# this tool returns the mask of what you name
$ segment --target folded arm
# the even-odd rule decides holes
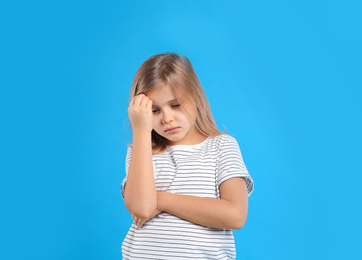
[[[248,197],[245,179],[240,177],[236,177],[224,181],[220,186],[220,199],[205,198],[201,197],[176,194],[165,192],[157,192],[157,208],[159,211],[163,211],[187,220],[194,223],[214,228],[235,229],[241,229],[246,222],[248,210]]]

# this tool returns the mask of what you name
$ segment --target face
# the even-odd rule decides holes
[[[169,86],[165,85],[165,86],[157,88],[147,93],[147,96],[152,100],[153,128],[158,134],[169,140],[172,145],[186,144],[186,145],[199,143],[203,136],[197,129],[195,125],[196,115],[196,109],[194,106],[190,106],[192,109],[190,115],[186,111],[185,109],[188,104],[183,98],[176,99]]]

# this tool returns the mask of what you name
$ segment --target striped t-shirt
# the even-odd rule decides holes
[[[155,181],[157,191],[166,191],[172,193],[220,199],[219,187],[222,182],[233,177],[245,177],[249,197],[254,188],[254,183],[245,165],[236,139],[226,134],[213,137],[209,137],[199,144],[193,145],[181,145],[169,146],[163,153],[152,156]],[[122,251],[123,259],[163,259],[167,260],[176,259],[236,259],[233,230],[212,228],[196,224],[167,213],[163,212],[145,223],[141,230],[133,223],[122,244]],[[129,146],[126,158],[126,173],[128,174],[132,150]],[[121,185],[121,192],[123,197],[127,179],[126,176]]]

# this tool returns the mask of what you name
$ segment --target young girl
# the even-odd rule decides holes
[[[133,144],[128,148],[126,160],[126,176],[121,186],[121,191],[126,207],[131,214],[134,221],[122,245],[122,254],[124,259],[236,259],[236,254],[232,229],[241,229],[246,222],[248,209],[248,197],[252,193],[254,185],[245,165],[237,142],[234,138],[217,130],[206,96],[190,62],[186,57],[173,53],[166,53],[153,56],[146,60],[137,71],[132,85],[131,98],[128,111],[133,133]]]

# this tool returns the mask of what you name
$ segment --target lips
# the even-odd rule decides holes
[[[173,133],[177,132],[180,128],[181,127],[171,127],[173,128],[169,128],[164,131],[167,133]]]

